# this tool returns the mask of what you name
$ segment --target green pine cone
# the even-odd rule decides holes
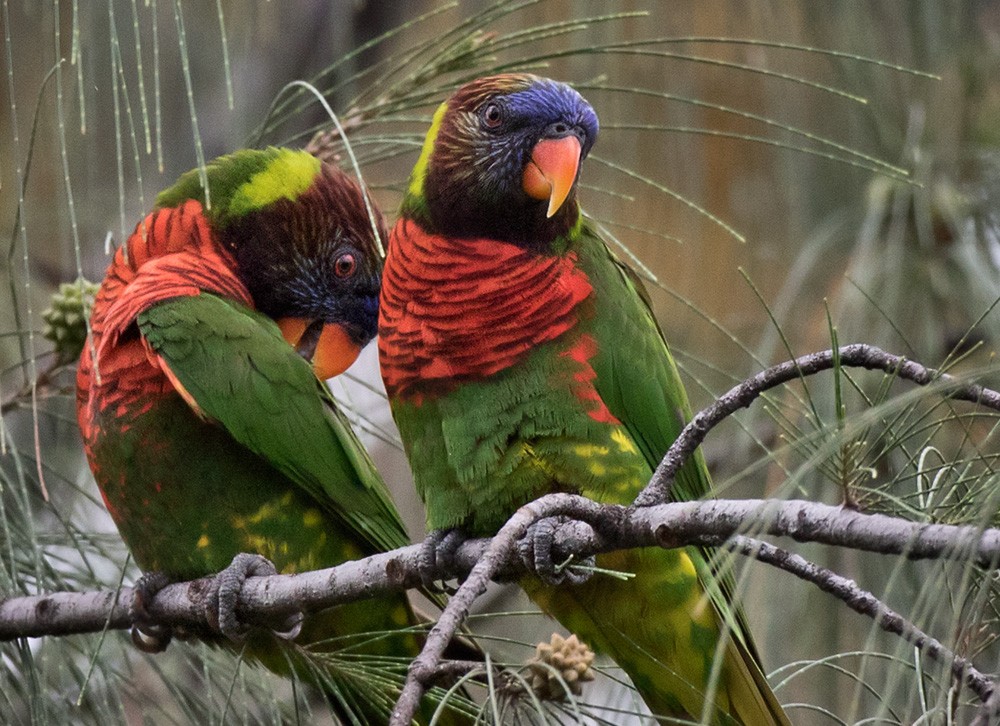
[[[52,297],[51,306],[41,314],[45,324],[42,336],[53,342],[57,359],[60,364],[72,362],[79,357],[87,336],[87,323],[99,285],[81,277],[71,283],[62,283]]]

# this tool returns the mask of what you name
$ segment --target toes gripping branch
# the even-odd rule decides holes
[[[432,591],[447,591],[438,573],[454,571],[455,556],[459,548],[468,538],[461,530],[456,528],[435,530],[429,533],[421,545],[421,550],[419,560],[419,567],[421,579],[425,588]]]
[[[139,650],[149,653],[161,653],[167,648],[173,637],[172,629],[168,626],[156,624],[150,615],[147,608],[157,593],[170,583],[169,577],[163,572],[144,572],[133,586],[133,597],[131,605],[132,624],[130,634],[133,643]]]
[[[570,517],[560,516],[542,518],[529,526],[525,535],[517,544],[518,552],[525,566],[536,573],[545,583],[553,586],[565,584],[578,585],[588,581],[593,572],[597,562],[594,556],[583,558],[575,557],[571,554],[563,555],[556,533],[560,527],[573,521]]]
[[[272,562],[259,554],[239,553],[234,558],[231,564],[214,578],[206,595],[205,604],[206,616],[211,626],[230,640],[239,643],[244,641],[252,628],[239,618],[237,611],[241,591],[248,577],[277,575],[277,571]],[[292,640],[299,634],[304,618],[303,612],[296,612],[286,618],[284,622],[271,632],[282,640]]]

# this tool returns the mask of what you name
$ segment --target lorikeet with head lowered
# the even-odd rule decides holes
[[[270,559],[281,574],[318,569],[407,544],[404,528],[376,469],[321,380],[344,371],[375,334],[382,262],[376,237],[382,219],[366,205],[360,186],[339,170],[302,151],[273,148],[235,152],[207,165],[208,201],[196,170],[159,195],[156,210],[144,219],[115,255],[96,298],[91,321],[92,338],[81,355],[77,381],[77,412],[87,455],[108,509],[141,569],[177,580],[193,579],[224,570],[238,553],[252,552]],[[276,672],[296,674],[324,688],[342,720],[361,724],[386,721],[396,692],[372,662],[395,656],[402,671],[421,643],[412,632],[394,632],[417,623],[405,594],[307,613],[300,632],[290,643],[267,630],[251,631],[244,652]],[[335,663],[319,668],[305,651],[335,652]],[[466,721],[449,711],[446,722]]]
[[[682,382],[638,279],[617,259],[581,213],[574,193],[580,165],[596,139],[599,121],[590,105],[567,85],[525,74],[506,74],[477,80],[462,87],[437,110],[405,195],[399,219],[391,235],[383,278],[379,331],[380,364],[390,401],[433,530],[459,528],[472,535],[491,535],[520,506],[545,493],[569,490],[603,502],[631,503],[691,413]],[[693,547],[669,550],[647,548],[598,556],[598,566],[636,574],[627,582],[597,575],[582,585],[550,585],[533,576],[521,581],[531,599],[599,652],[607,653],[628,673],[654,715],[721,724],[787,724],[787,719],[767,684],[741,614],[729,601],[730,584],[712,574],[706,552]],[[674,495],[685,500],[707,496],[712,486],[703,458],[696,457],[681,470]],[[712,674],[717,651],[723,660],[714,680]],[[720,646],[725,628],[733,630]]]

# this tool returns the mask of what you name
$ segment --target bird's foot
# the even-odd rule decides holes
[[[246,553],[239,553],[233,559],[230,565],[215,577],[206,595],[205,606],[206,615],[211,626],[223,635],[237,643],[244,642],[252,627],[241,621],[236,611],[241,591],[247,578],[258,576],[268,576],[278,574],[272,562],[261,555]],[[301,612],[291,614],[278,628],[271,630],[275,636],[284,640],[292,640],[299,634],[305,615]]]
[[[131,615],[132,623],[130,634],[133,643],[138,649],[148,653],[158,653],[165,651],[173,636],[171,627],[154,623],[146,608],[159,591],[171,583],[170,578],[162,571],[144,572],[133,586],[133,597],[131,605]]]
[[[421,545],[418,567],[424,586],[430,590],[445,591],[444,581],[440,579],[435,579],[435,575],[443,570],[448,571],[452,570],[452,566],[456,552],[467,537],[461,530],[455,528],[435,530],[429,533]]]
[[[544,518],[533,523],[518,544],[519,554],[526,567],[534,571],[539,578],[548,585],[581,584],[589,579],[596,562],[595,557],[579,558],[572,555],[564,556],[559,552],[559,544],[555,539],[555,535],[561,525],[573,520],[564,516]]]

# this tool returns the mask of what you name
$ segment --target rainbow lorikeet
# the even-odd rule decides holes
[[[391,405],[433,530],[460,528],[471,535],[491,535],[521,505],[548,492],[569,490],[603,502],[630,503],[691,414],[683,385],[639,280],[611,251],[581,214],[574,190],[580,165],[596,139],[599,123],[591,106],[570,86],[525,74],[505,74],[469,82],[438,108],[412,175],[390,240],[383,277],[379,331],[380,362]],[[741,614],[728,599],[729,585],[712,574],[705,551],[690,547],[670,550],[641,549],[598,556],[599,566],[636,574],[629,582],[596,575],[584,584],[553,586],[532,575],[520,582],[531,598],[596,650],[610,656],[628,673],[654,715],[698,720],[704,713],[711,723],[785,724],[787,719],[766,682]],[[704,460],[698,456],[683,467],[674,490],[685,500],[706,496],[712,487]],[[711,701],[713,661],[722,658]],[[733,631],[720,646],[723,628]]]
[[[375,334],[382,261],[374,230],[383,224],[377,212],[369,213],[359,185],[337,169],[300,150],[242,150],[207,165],[208,201],[196,170],[159,195],[156,208],[117,251],[97,295],[91,320],[92,338],[81,354],[77,383],[77,413],[88,459],[110,514],[140,567],[175,580],[194,579],[225,569],[239,552],[253,552],[270,559],[281,574],[317,569],[407,544],[404,528],[376,469],[321,380],[345,370]],[[339,716],[357,724],[385,721],[394,701],[394,686],[385,683],[370,659],[396,656],[402,670],[421,645],[414,633],[393,632],[417,622],[406,597],[402,594],[309,613],[291,643],[264,629],[250,632],[245,653],[278,673],[295,672],[326,690]],[[333,665],[306,655],[306,649],[335,653]]]

